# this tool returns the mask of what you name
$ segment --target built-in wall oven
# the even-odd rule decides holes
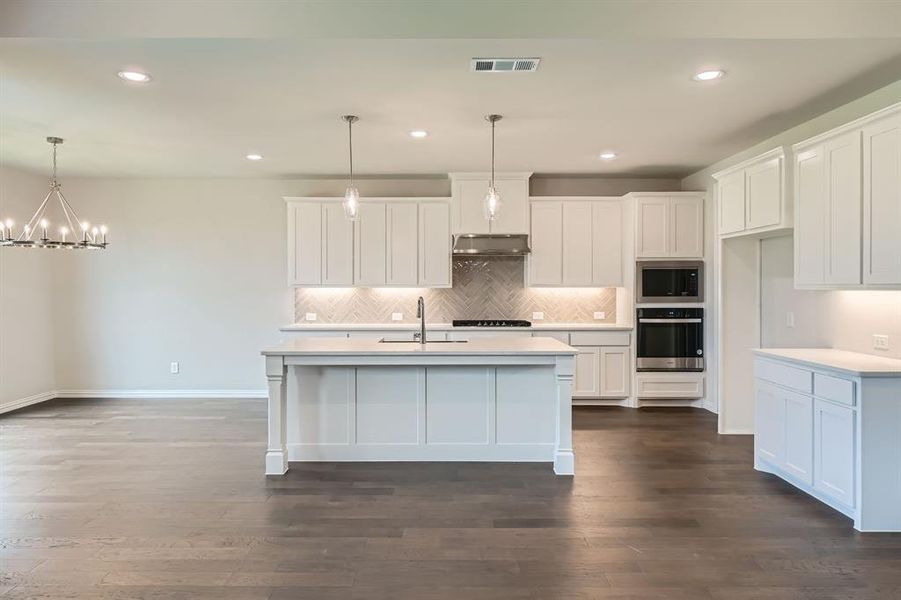
[[[644,303],[703,302],[704,296],[703,290],[704,266],[703,261],[638,261],[636,277],[637,295],[636,302]]]
[[[636,367],[638,371],[704,371],[704,337],[703,308],[671,308],[637,308],[637,358]]]

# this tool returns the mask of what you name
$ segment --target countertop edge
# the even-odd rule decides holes
[[[872,377],[901,378],[901,360],[887,357],[880,357],[861,353],[830,348],[753,348],[753,353],[758,356],[780,360],[806,366],[841,372],[860,377]],[[887,369],[878,367],[871,369],[860,369],[841,364],[840,359],[832,362],[796,356],[788,355],[784,351],[806,351],[834,351],[838,353],[852,354],[867,359],[874,359],[878,361],[896,361],[899,365],[894,369]]]
[[[533,325],[529,327],[455,327],[451,324],[442,323],[427,324],[426,329],[433,331],[576,331],[580,330],[591,331],[631,331],[635,328],[631,325],[603,325],[570,323]],[[326,323],[322,324],[292,324],[278,328],[283,332],[314,331],[415,331],[420,327],[416,324],[368,324],[343,324]]]

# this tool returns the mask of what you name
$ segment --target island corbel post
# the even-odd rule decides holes
[[[572,388],[574,377],[574,366],[575,360],[573,356],[558,356],[556,361],[555,374],[557,385],[557,421],[554,462],[554,472],[558,475],[574,475],[574,453],[572,441]]]
[[[265,474],[270,475],[283,475],[288,471],[287,448],[287,424],[286,420],[287,402],[287,367],[283,356],[265,356],[266,373],[268,382],[268,444],[265,459]]]

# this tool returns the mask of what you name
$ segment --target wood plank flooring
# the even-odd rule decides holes
[[[284,479],[262,476],[265,439],[265,402],[257,400],[59,400],[0,416],[0,598],[205,599],[587,599],[591,598],[700,600],[901,598],[901,534],[855,534],[849,520],[776,479],[753,471],[750,438],[716,436],[715,416],[699,410],[575,409],[576,478],[556,478],[547,464],[295,464]]]

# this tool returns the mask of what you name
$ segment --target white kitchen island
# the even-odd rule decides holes
[[[263,351],[269,387],[268,445],[265,464],[266,475],[284,475],[290,461],[503,461],[552,462],[557,475],[573,475],[571,395],[576,349],[550,337],[476,339],[459,343],[382,343],[374,339],[317,338],[293,339]]]

